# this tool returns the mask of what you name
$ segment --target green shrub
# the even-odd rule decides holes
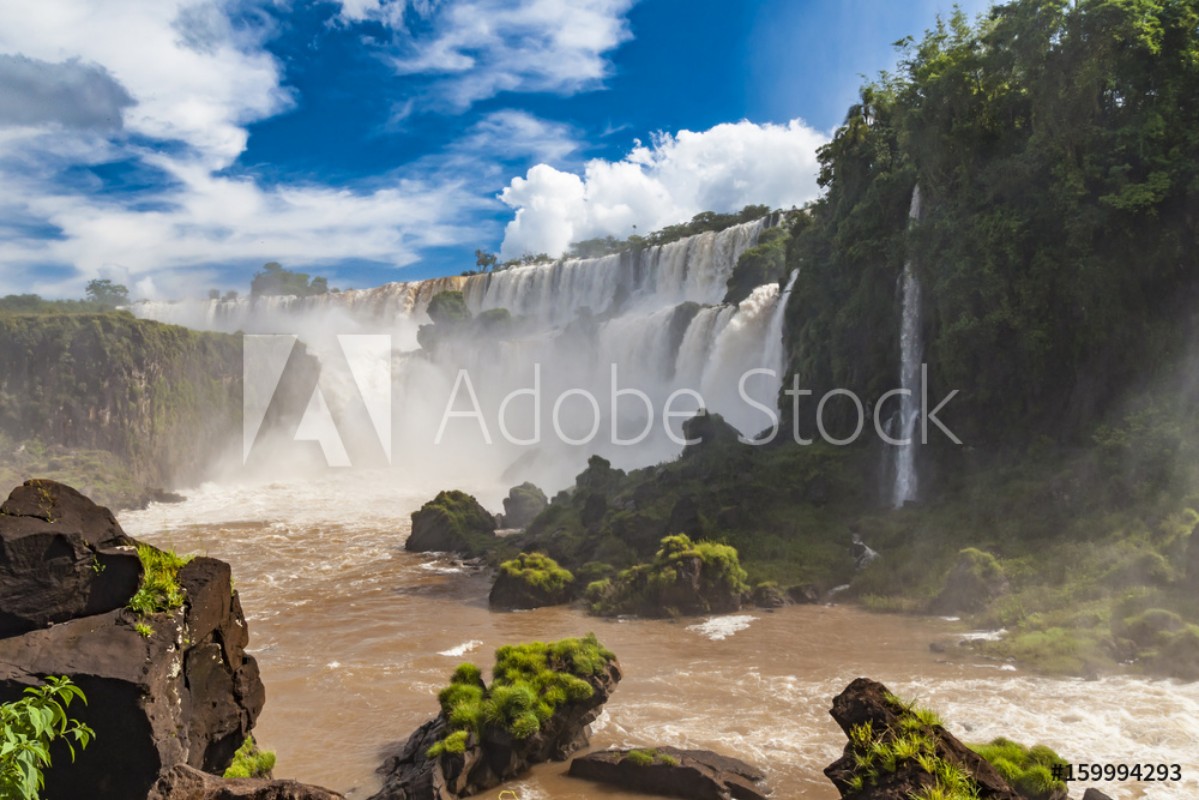
[[[499,568],[506,574],[542,591],[549,593],[564,592],[574,581],[573,573],[559,566],[555,560],[541,553],[520,553],[517,558],[502,562]]]
[[[1000,737],[987,744],[968,746],[993,765],[1011,786],[1030,800],[1046,800],[1055,790],[1067,788],[1065,783],[1052,777],[1052,770],[1055,765],[1064,766],[1066,762],[1051,749],[1041,744],[1030,748],[1008,739]]]
[[[635,749],[624,754],[622,760],[626,760],[638,766],[648,766],[654,763],[655,759],[655,754],[647,750]]]
[[[487,726],[504,730],[520,740],[534,735],[561,705],[585,700],[593,695],[594,689],[586,679],[601,674],[615,657],[613,653],[602,646],[592,633],[582,638],[569,638],[550,643],[538,642],[503,646],[497,649],[492,682],[489,687],[484,684],[478,667],[469,663],[458,665],[449,684],[439,692],[439,703],[453,733],[429,749],[428,756],[433,758],[447,752],[462,752],[470,732],[481,734]]]
[[[129,608],[143,615],[148,615],[162,611],[169,611],[182,607],[186,598],[185,592],[178,582],[178,571],[191,560],[191,556],[182,557],[170,551],[162,550],[146,544],[140,544],[137,549],[143,570],[139,588],[127,604]]]
[[[26,688],[23,699],[0,705],[0,730],[3,734],[3,741],[0,745],[0,798],[7,800],[35,800],[44,786],[43,770],[51,766],[50,745],[60,738],[66,743],[73,761],[75,756],[73,741],[85,749],[95,735],[91,728],[77,720],[68,717],[66,710],[75,699],[87,703],[84,692],[66,677],[46,677],[43,686]]]
[[[247,737],[241,746],[235,753],[232,762],[222,776],[226,778],[256,778],[269,777],[276,764],[276,756],[274,752],[259,749],[252,735]]]

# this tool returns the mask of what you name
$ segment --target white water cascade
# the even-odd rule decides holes
[[[921,367],[923,355],[921,287],[910,255],[905,262],[902,278],[902,304],[900,338],[900,370],[901,388],[906,391],[900,395],[900,407],[894,420],[898,425],[897,439],[907,443],[895,446],[893,505],[898,508],[917,498],[918,482],[915,459],[917,443],[915,439],[917,423],[921,412]],[[913,191],[909,213],[909,225],[918,222],[921,216],[921,193],[918,184]]]
[[[764,284],[738,305],[722,304],[727,282],[742,252],[755,245],[768,221],[759,220],[636,252],[518,267],[488,274],[402,283],[305,298],[284,297],[226,300],[137,303],[131,310],[139,316],[206,330],[295,334],[322,360],[322,382],[339,356],[337,335],[379,332],[392,336],[392,463],[419,470],[421,478],[444,475],[533,480],[549,490],[568,485],[590,455],[599,453],[624,469],[672,459],[681,450],[681,420],[701,407],[721,414],[746,437],[772,426],[771,416],[746,400],[775,408],[784,358],[782,310],[778,284]],[[416,330],[429,321],[426,310],[436,293],[458,289],[473,314],[505,307],[514,321],[503,336],[476,332],[442,341],[432,354],[417,349]],[[334,418],[363,407],[344,368],[340,380],[322,388]]]

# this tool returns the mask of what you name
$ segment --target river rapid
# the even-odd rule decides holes
[[[492,613],[487,609],[488,575],[451,559],[404,552],[410,513],[433,494],[356,470],[325,479],[201,486],[184,502],[119,515],[128,533],[162,547],[220,558],[231,563],[269,699],[254,734],[260,743],[278,754],[276,773],[365,798],[379,788],[374,772],[386,751],[437,712],[436,694],[459,661],[471,660],[487,670],[495,648],[505,643],[594,633],[619,656],[625,675],[593,731],[592,746],[669,745],[715,749],[764,766],[777,798],[835,799],[837,794],[820,770],[839,756],[846,739],[827,713],[832,697],[857,675],[871,677],[941,713],[951,731],[966,741],[986,741],[1001,735],[1028,743],[1044,742],[1072,762],[1161,762],[1182,764],[1183,781],[1165,784],[1093,784],[1117,798],[1199,799],[1199,685],[1116,676],[1094,681],[1046,679],[975,657],[966,649],[933,654],[928,643],[969,633],[958,621],[870,614],[845,606],[805,606],[678,621],[601,620],[565,606],[518,613]],[[549,764],[508,786],[523,800],[621,800],[636,797],[565,777],[566,764]],[[496,509],[495,491],[478,495]]]

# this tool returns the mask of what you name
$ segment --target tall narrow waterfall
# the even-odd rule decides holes
[[[776,407],[783,358],[781,293],[777,283],[760,286],[738,305],[722,303],[727,283],[742,252],[755,245],[768,220],[761,220],[635,252],[518,267],[482,275],[440,278],[304,298],[278,297],[228,300],[138,303],[131,309],[140,316],[197,328],[297,335],[321,361],[321,391],[332,415],[361,413],[362,404],[348,371],[335,366],[345,361],[337,337],[356,333],[387,334],[392,340],[393,461],[429,475],[504,476],[504,481],[533,480],[552,490],[567,485],[591,454],[601,454],[622,468],[643,466],[674,457],[680,451],[682,418],[702,407],[720,414],[749,437],[772,425],[764,408]],[[432,296],[448,290],[460,290],[472,314],[507,308],[513,321],[499,334],[480,329],[440,340],[433,352],[418,350],[416,335]]]
[[[897,416],[898,439],[907,443],[896,446],[895,457],[893,503],[896,509],[917,498],[918,480],[915,460],[917,444],[916,435],[921,406],[921,366],[923,355],[921,289],[913,260],[910,254],[905,262],[902,278],[902,304],[900,338],[900,371],[901,387],[906,392],[900,396],[900,406]],[[921,193],[918,184],[913,191],[909,214],[909,225],[919,221],[921,214]]]

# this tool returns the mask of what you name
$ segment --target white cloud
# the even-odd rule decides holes
[[[281,67],[262,45],[270,23],[253,20],[253,7],[239,6],[235,25],[230,1],[122,0],[59,0],[0,9],[0,62],[20,71],[32,64],[45,83],[57,81],[86,94],[99,111],[85,115],[91,123],[115,108],[124,130],[97,130],[97,124],[69,128],[46,114],[13,118],[0,135],[0,293],[34,291],[53,296],[79,296],[88,278],[117,277],[141,294],[190,292],[211,286],[219,267],[276,259],[309,265],[365,258],[399,266],[418,260],[422,248],[451,244],[470,238],[461,226],[479,208],[495,202],[470,193],[452,172],[425,179],[381,178],[369,188],[343,189],[312,184],[263,187],[250,178],[223,174],[245,148],[248,123],[280,113],[292,104],[290,93],[280,85]],[[561,150],[561,131],[521,114],[497,115],[474,133],[479,137],[526,134],[542,155]],[[100,180],[81,168],[113,162],[149,175],[152,188],[136,193],[100,193]]]
[[[226,3],[215,0],[197,3],[186,0],[161,0],[149,4],[140,0],[59,0],[24,4],[18,9],[9,4],[0,13],[0,52],[53,62],[77,59],[102,66],[138,103],[124,112],[126,130],[156,139],[183,141],[216,170],[229,165],[245,148],[247,123],[274,115],[291,104],[291,95],[280,86],[280,67],[272,56],[257,46],[253,29],[234,30],[228,22]]]
[[[636,0],[449,0],[442,2],[409,0],[341,0],[341,17],[348,21],[375,20],[391,26],[395,35],[393,65],[399,74],[432,76],[436,78],[419,105],[461,112],[476,102],[504,92],[548,92],[567,94],[598,87],[610,70],[605,54],[632,37],[624,15]],[[406,25],[406,13],[410,9],[423,18],[420,26]],[[398,108],[413,110],[413,105],[401,103]]]
[[[643,233],[689,219],[701,211],[725,212],[758,203],[776,207],[798,206],[818,196],[816,150],[827,141],[826,136],[806,126],[800,119],[786,124],[723,123],[703,132],[680,131],[677,135],[658,134],[650,147],[639,143],[620,161],[593,160],[587,163],[582,177],[541,163],[529,170],[525,178],[514,178],[499,198],[517,212],[507,226],[501,252],[504,258],[539,252],[560,255],[572,242],[608,235],[623,237],[633,232],[634,225]]]
[[[466,136],[453,144],[453,150],[476,157],[481,154],[508,159],[526,157],[549,163],[560,163],[579,149],[580,144],[575,134],[568,125],[539,118],[523,111],[509,109],[494,112],[487,115],[470,128]]]

